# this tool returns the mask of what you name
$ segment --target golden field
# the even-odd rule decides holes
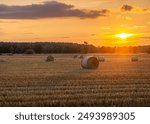
[[[131,55],[124,55],[110,54],[100,55],[105,56],[106,62],[100,62],[99,68],[95,70],[91,70],[83,69],[81,67],[80,58],[73,59],[74,54],[52,54],[55,58],[55,62],[46,62],[46,57],[49,55],[43,54],[34,54],[32,55],[20,55],[8,56],[6,55],[0,56],[0,106],[65,106],[128,106],[150,106],[150,54],[138,54],[139,60],[138,62],[131,62]],[[94,55],[98,56],[101,54],[96,54]]]

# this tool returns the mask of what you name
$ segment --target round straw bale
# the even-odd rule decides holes
[[[92,56],[86,56],[81,60],[81,64],[82,68],[87,69],[97,69],[99,65],[99,62],[97,58]]]
[[[49,62],[54,61],[54,57],[50,55],[49,55],[46,60],[46,62]]]
[[[79,56],[75,55],[74,54],[73,58],[77,58]]]
[[[7,61],[0,59],[0,62],[7,62]]]
[[[84,57],[85,56],[81,55],[80,54],[79,59],[83,59]]]
[[[10,56],[13,56],[13,53],[9,53],[6,55]]]
[[[99,56],[98,58],[99,62],[105,62],[105,57],[103,56]]]
[[[132,56],[131,59],[132,62],[137,62],[138,60],[138,56]]]

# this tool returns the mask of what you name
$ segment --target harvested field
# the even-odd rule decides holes
[[[139,60],[137,63],[131,62],[132,55],[125,55],[105,54],[106,61],[104,63],[100,63],[99,68],[95,70],[82,69],[81,64],[81,59],[72,59],[73,54],[53,54],[56,60],[52,63],[48,63],[44,61],[47,55],[31,55],[24,55],[4,56],[6,55],[0,57],[1,60],[5,60],[8,62],[0,62],[0,106],[111,106],[150,106],[150,54],[138,54]]]

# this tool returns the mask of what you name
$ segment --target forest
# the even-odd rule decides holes
[[[0,52],[1,54],[5,53],[20,54],[26,53],[29,54],[35,53],[39,54],[44,53],[82,53],[80,54],[89,53],[150,53],[150,45],[144,46],[137,46],[119,47],[113,47],[99,46],[95,46],[86,42],[85,42],[82,44],[73,43],[55,42],[0,42]]]

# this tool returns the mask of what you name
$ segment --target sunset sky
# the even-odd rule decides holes
[[[0,41],[45,41],[68,42],[82,43],[86,41],[90,44],[100,46],[119,46],[150,45],[150,0],[52,0],[54,1],[48,0],[0,0]]]

